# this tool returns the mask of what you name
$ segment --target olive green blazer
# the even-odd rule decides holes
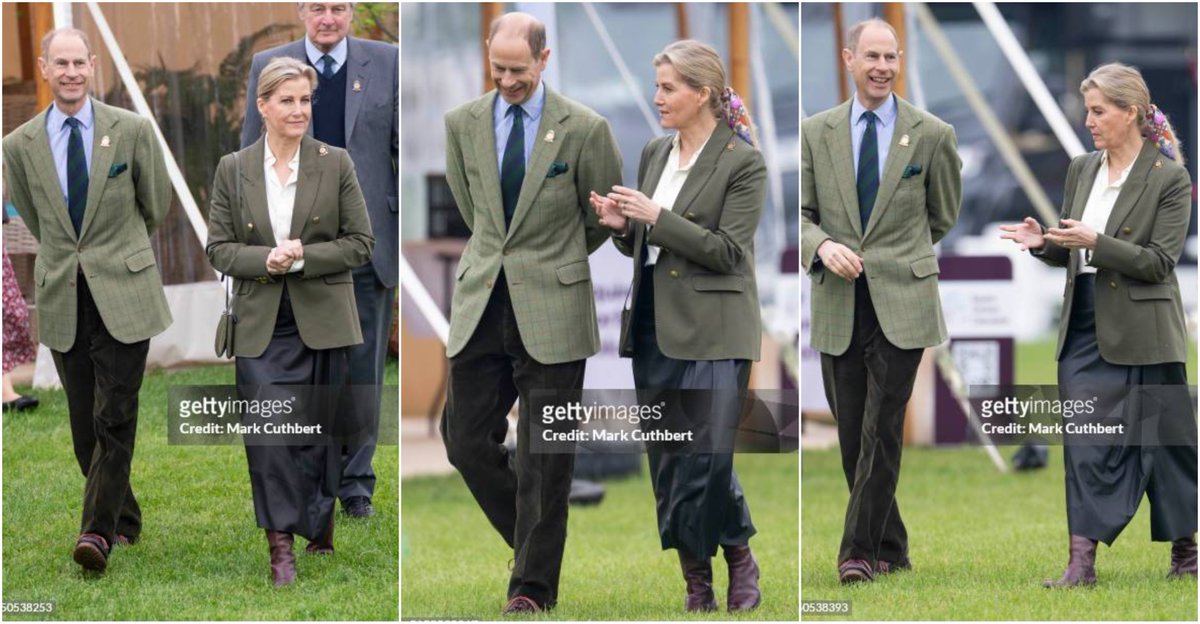
[[[1192,184],[1186,168],[1160,154],[1153,143],[1145,141],[1122,187],[1104,231],[1100,233],[1089,264],[1097,268],[1095,287],[1095,319],[1097,340],[1101,356],[1108,363],[1122,365],[1143,365],[1185,361],[1188,342],[1181,294],[1174,268],[1182,253],[1190,221]],[[1074,158],[1068,168],[1061,218],[1081,219],[1101,164],[1102,152],[1094,152]],[[1053,266],[1067,266],[1067,279],[1056,356],[1060,360],[1068,329],[1079,255],[1047,241],[1045,247],[1033,255]]]
[[[691,169],[673,207],[665,207],[648,236],[645,224],[633,224],[624,237],[613,236],[617,249],[635,259],[631,307],[636,307],[647,243],[661,247],[653,272],[656,335],[660,351],[669,357],[683,360],[760,359],[761,317],[755,275],[754,240],[765,201],[766,167],[761,153],[741,139],[723,122],[719,122]],[[651,140],[643,150],[639,167],[638,189],[648,197],[653,197],[672,148],[671,135]],[[627,357],[633,356],[631,313],[622,317],[620,353]]]
[[[590,109],[546,88],[544,108],[510,228],[505,225],[493,126],[494,90],[448,112],[445,116],[447,179],[456,203],[471,234],[457,269],[452,302],[447,357],[452,357],[462,350],[475,332],[502,268],[523,346],[535,360],[546,365],[584,359],[599,351],[599,338],[588,256],[608,238],[588,200],[590,191],[605,193],[621,182],[621,158],[608,122]]]
[[[948,338],[937,287],[939,267],[933,247],[956,223],[961,203],[961,166],[953,127],[897,97],[897,120],[873,210],[864,231],[859,212],[851,137],[851,100],[802,122],[801,229],[801,262],[811,278],[811,345],[816,351],[839,356],[849,347],[855,314],[855,285],[826,269],[816,256],[817,247],[828,238],[845,245],[864,259],[864,272],[880,326],[887,340],[900,349],[931,347]]]
[[[234,357],[257,357],[264,352],[272,336],[285,283],[299,332],[305,345],[313,349],[329,349],[362,343],[362,337],[354,295],[351,270],[370,261],[374,240],[363,196],[348,152],[306,136],[302,139],[293,218],[288,238],[301,240],[304,247],[304,269],[281,276],[267,274],[266,260],[275,243],[268,210],[264,165],[265,136],[240,152],[240,170],[236,168],[233,153],[222,158],[215,172],[209,212],[209,233],[206,251],[213,268],[234,278],[233,312],[236,316]],[[236,201],[238,176],[242,179],[241,202]]]
[[[77,237],[69,217],[46,132],[46,110],[10,133],[2,142],[8,194],[39,246],[34,271],[39,341],[54,351],[67,352],[75,343],[77,328],[77,279],[81,271],[107,331],[121,343],[143,341],[164,331],[172,321],[149,235],[162,222],[171,204],[171,191],[164,159],[149,121],[130,112],[93,100],[95,129],[87,201],[80,233]]]

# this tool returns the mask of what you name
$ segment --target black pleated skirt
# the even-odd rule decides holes
[[[719,545],[744,545],[756,533],[744,495],[734,470],[732,453],[666,453],[658,444],[647,443],[647,451],[662,549],[676,548],[694,557],[705,558],[715,556]],[[652,393],[659,390],[729,390],[717,395],[708,413],[710,433],[716,436],[735,434],[741,407],[739,395],[748,387],[751,364],[749,360],[680,360],[667,357],[659,348],[655,331],[653,266],[643,267],[636,308],[633,313],[634,350],[633,373],[641,405],[657,403]],[[717,446],[732,448],[732,439]]]
[[[318,538],[331,523],[340,479],[340,454],[331,437],[331,444],[310,446],[245,445],[256,518],[261,528],[298,534],[312,540]],[[306,347],[300,336],[285,286],[271,340],[263,354],[257,358],[236,357],[236,377],[240,394],[251,394],[258,399],[284,399],[295,395],[295,386],[316,387],[335,393],[348,382],[348,348],[317,350]],[[330,432],[336,413],[299,415],[295,420],[310,423],[324,423]],[[316,401],[317,406],[308,408],[332,412],[329,401]],[[273,388],[269,385],[290,387]]]
[[[1094,300],[1095,275],[1081,274],[1076,279],[1068,331],[1058,369],[1058,381],[1063,397],[1084,400],[1100,395],[1111,397],[1120,393],[1125,399],[1106,405],[1100,414],[1076,414],[1071,419],[1078,423],[1125,424],[1120,445],[1096,445],[1065,437],[1064,452],[1067,511],[1070,533],[1112,544],[1136,512],[1144,494],[1151,505],[1151,538],[1155,541],[1167,541],[1194,534],[1197,529],[1197,457],[1195,416],[1187,384],[1185,364],[1176,362],[1137,366],[1109,364],[1101,357],[1096,337]],[[1136,331],[1137,319],[1130,319],[1130,331]]]

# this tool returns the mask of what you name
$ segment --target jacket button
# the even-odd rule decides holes
[[[254,228],[254,224],[251,222],[252,223],[247,223],[247,228],[251,230],[255,229]]]
[[[695,220],[696,216],[693,212],[689,212],[686,214],[686,218],[690,220]]]
[[[1117,287],[1117,286],[1116,282],[1112,281],[1110,281],[1109,284],[1111,288],[1116,289]]]
[[[486,283],[486,288],[491,289],[493,286],[493,282],[490,280],[489,279]]]
[[[1132,228],[1130,227],[1124,227],[1123,229],[1123,233],[1125,234],[1129,234],[1132,232]]]
[[[312,220],[312,223],[315,224],[319,224],[320,222],[320,217],[318,216],[314,216]]]
[[[678,278],[680,273],[676,270],[671,270],[669,273],[670,277],[674,278]]]

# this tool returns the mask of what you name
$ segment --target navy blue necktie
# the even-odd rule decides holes
[[[321,77],[324,80],[332,79],[335,73],[333,69],[334,60],[330,55],[326,54],[319,59],[325,63]]]
[[[68,208],[69,216],[77,236],[81,230],[87,200],[89,180],[86,159],[82,134],[80,130],[80,121],[71,117],[66,119],[65,124],[70,126],[67,154],[67,170]]]
[[[511,106],[507,114],[513,115],[512,127],[503,154],[501,166],[501,188],[506,227],[510,225],[512,220],[520,193],[523,179],[525,175],[523,109],[519,106]]]
[[[879,184],[879,158],[876,125],[877,116],[872,111],[866,111],[860,117],[867,120],[867,126],[863,134],[857,168],[857,191],[862,229],[865,232],[877,196]]]

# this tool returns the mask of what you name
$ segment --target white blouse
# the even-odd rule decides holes
[[[1113,184],[1108,184],[1109,169],[1108,162],[1109,154],[1106,149],[1102,154],[1100,167],[1097,173],[1080,221],[1092,227],[1096,232],[1103,234],[1120,191],[1128,176],[1133,166],[1133,161],[1121,172],[1117,180]],[[1081,249],[1076,252],[1080,254],[1078,265],[1078,274],[1097,273],[1097,268],[1088,264],[1091,256],[1090,250]]]
[[[688,162],[683,166],[679,167],[680,153],[680,136],[677,132],[672,139],[672,148],[668,156],[667,162],[651,199],[656,204],[663,210],[671,211],[687,178],[688,174],[707,144],[708,138],[692,155]],[[660,250],[660,246],[648,245],[647,250],[645,265],[650,267],[656,263]],[[650,229],[648,226],[647,237]]]
[[[269,142],[264,139],[264,170],[266,185],[266,194],[273,237],[277,246],[281,246],[289,240],[291,231],[298,178],[298,171],[300,151],[299,146],[288,164],[290,174],[287,181],[281,184],[274,169],[277,159],[271,150]],[[304,259],[293,262],[289,272],[297,272],[303,269]]]

